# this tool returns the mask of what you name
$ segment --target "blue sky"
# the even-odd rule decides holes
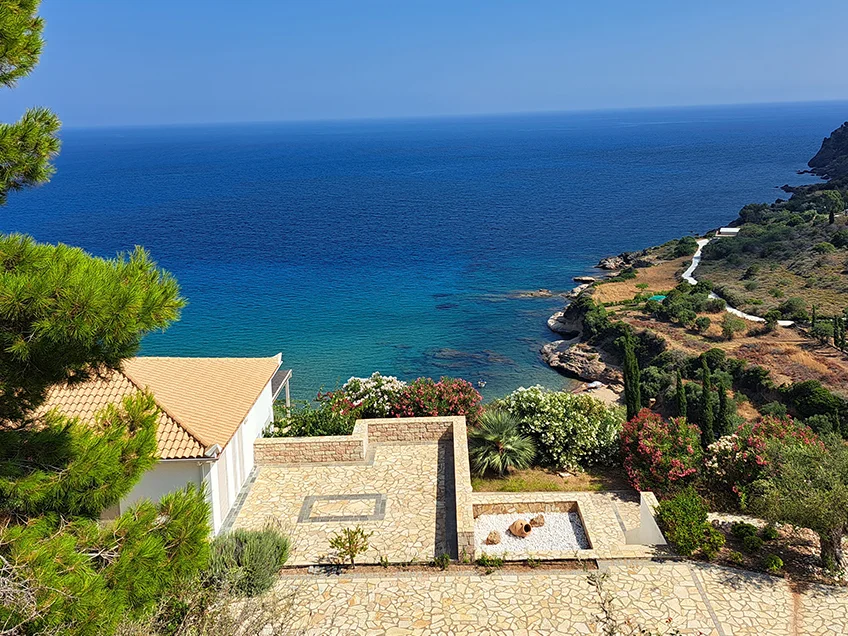
[[[411,0],[240,0],[43,0],[48,43],[40,67],[15,90],[2,95],[0,119],[17,118],[26,106],[41,104],[52,107],[69,126],[414,116],[739,103],[848,99],[848,75],[841,67],[848,58],[848,1],[822,0],[811,4],[785,0],[599,0],[587,1]]]

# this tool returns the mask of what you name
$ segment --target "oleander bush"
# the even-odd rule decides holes
[[[274,405],[275,419],[266,432],[268,436],[281,437],[347,435],[351,433],[357,419],[365,418],[442,416],[464,415],[469,425],[474,427],[482,410],[482,397],[470,383],[464,380],[444,377],[437,382],[427,378],[420,378],[408,384],[393,377],[375,373],[368,378],[351,378],[338,390],[327,392],[319,392],[314,402],[297,402],[290,412],[279,402]]]
[[[398,417],[452,416],[465,416],[469,426],[475,426],[482,411],[482,397],[469,381],[461,379],[443,377],[437,382],[429,378],[419,378],[406,386],[397,393],[396,400],[391,409],[391,415]]]
[[[660,492],[674,491],[694,482],[701,464],[700,429],[683,418],[674,418],[667,420],[647,409],[643,409],[636,417],[624,424],[621,435],[621,445],[624,468],[632,485],[639,490],[656,490]]]
[[[551,391],[540,386],[528,388],[520,388],[503,398],[495,401],[492,406],[510,414],[519,421],[521,430],[535,441],[539,460],[544,464],[552,467],[576,469],[590,465],[611,462],[617,455],[617,444],[625,413],[621,407],[609,407],[601,401],[587,395],[576,395],[564,392]]]
[[[781,440],[805,446],[822,446],[821,440],[808,427],[788,417],[765,416],[754,422],[746,422],[738,427],[735,433],[723,437],[713,443],[707,448],[704,464],[705,477],[710,485],[718,492],[729,491],[733,492],[739,505],[744,508],[747,502],[749,490],[752,484],[763,477],[769,464],[767,449],[769,443],[775,440]]]
[[[333,410],[345,414],[353,413],[357,418],[384,418],[390,416],[393,408],[398,402],[399,397],[407,387],[406,383],[393,376],[383,376],[378,371],[367,378],[351,377],[339,390],[319,395],[319,400],[330,404]]]
[[[487,409],[480,418],[478,426],[470,430],[468,436],[468,451],[472,470],[476,475],[495,474],[502,476],[509,472],[529,468],[536,454],[536,447],[532,438],[521,432],[519,420],[509,412],[499,409]]]
[[[241,595],[248,596],[256,596],[270,589],[290,554],[290,539],[277,527],[269,525],[261,530],[251,530],[237,529],[216,537],[211,546],[212,555],[210,561],[209,571],[213,581]]]

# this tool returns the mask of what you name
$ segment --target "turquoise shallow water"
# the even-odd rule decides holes
[[[141,243],[178,278],[189,303],[178,325],[144,340],[143,353],[163,355],[267,355],[281,351],[294,372],[293,391],[298,398],[375,370],[403,377],[453,375],[487,383],[482,393],[489,398],[534,382],[561,388],[567,381],[540,363],[538,347],[551,338],[544,321],[561,303],[555,299],[514,299],[513,291],[541,288],[569,290],[572,276],[586,273],[602,256],[643,247],[730,221],[745,202],[772,200],[781,194],[774,186],[812,181],[796,174],[830,131],[848,117],[848,104],[820,104],[509,116],[453,119],[66,130],[56,178],[44,188],[13,195],[0,221],[2,231],[24,231],[44,241],[64,241],[106,257]]]

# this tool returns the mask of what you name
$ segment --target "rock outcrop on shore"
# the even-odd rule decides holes
[[[547,323],[550,330],[569,339],[574,339],[582,336],[583,326],[583,317],[582,312],[569,311],[570,306],[556,313],[549,318]]]
[[[629,267],[649,267],[655,264],[655,259],[650,257],[647,250],[640,250],[642,251],[624,252],[616,256],[604,257],[594,268],[606,270],[620,270]]]
[[[820,150],[808,163],[812,173],[818,176],[830,179],[838,179],[848,176],[848,122],[845,122],[841,127],[833,131],[831,135],[823,140]]]
[[[540,351],[543,359],[549,366],[566,374],[589,382],[600,381],[609,384],[618,385],[623,383],[623,377],[621,371],[607,362],[603,353],[584,343],[573,340],[557,340],[543,346]]]

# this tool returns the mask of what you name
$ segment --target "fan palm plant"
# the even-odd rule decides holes
[[[485,411],[480,418],[478,425],[469,432],[469,456],[472,468],[476,474],[495,473],[501,476],[511,471],[528,468],[535,457],[536,451],[535,442],[519,430],[519,422],[514,416],[503,410],[494,409]]]

